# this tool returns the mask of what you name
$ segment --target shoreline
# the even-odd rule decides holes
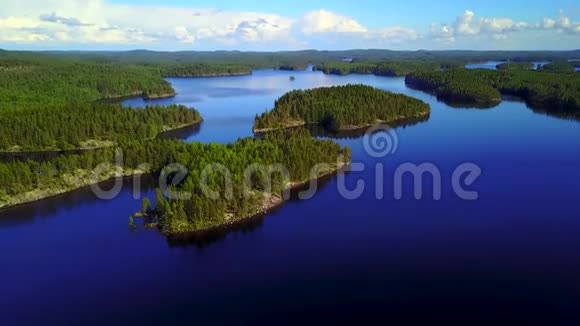
[[[371,127],[376,126],[387,124],[395,124],[401,121],[424,118],[430,116],[430,110],[420,115],[411,117],[400,116],[395,119],[389,120],[381,120],[377,119],[375,122],[358,125],[347,125],[337,129],[336,132],[349,132],[361,130]],[[264,134],[269,132],[308,126],[320,126],[320,123],[310,123],[302,122],[300,123],[290,123],[280,127],[256,128],[252,129],[253,133],[258,134]],[[326,130],[328,128],[322,127]]]
[[[282,207],[288,200],[277,196],[263,194],[267,197],[258,210],[250,215],[236,218],[232,218],[220,224],[206,227],[201,229],[191,231],[171,233],[164,233],[160,231],[160,233],[174,240],[191,238],[210,235],[215,233],[226,232],[237,226],[243,225],[256,219],[261,218],[270,213]],[[333,176],[342,171],[346,171],[352,162],[347,162],[333,167],[331,170],[323,172],[323,173],[315,178],[302,181],[289,182],[283,191],[293,192],[302,189],[314,180],[319,181]]]
[[[47,199],[63,194],[73,192],[92,185],[122,177],[129,177],[139,175],[150,174],[150,171],[134,170],[126,170],[120,167],[116,167],[110,171],[108,171],[109,175],[96,181],[90,180],[64,188],[49,190],[41,190],[35,189],[17,195],[9,196],[5,204],[0,201],[0,210],[6,209]],[[96,148],[92,149],[87,149],[64,151],[53,151],[17,152],[0,152],[2,154],[28,155],[36,153],[49,153],[60,154],[68,152],[81,152],[90,150],[101,149],[103,148]],[[181,125],[174,128],[168,129],[158,133],[155,137],[157,137],[163,133],[181,129],[197,125],[202,123],[203,119],[190,124]],[[92,170],[78,170],[75,172],[90,174],[95,172]],[[20,199],[13,199],[16,197],[23,197]]]
[[[46,149],[26,151],[0,151],[0,155],[23,155],[46,154],[63,154],[72,153],[72,154],[85,152],[86,151],[96,150],[114,147],[116,143],[109,141],[99,141],[102,142],[110,142],[106,145],[93,147],[81,147],[69,149]],[[146,139],[152,139],[156,138],[165,133],[178,130],[183,129],[194,126],[199,125],[203,122],[203,118],[190,123],[167,128],[160,131],[154,136]]]
[[[47,190],[36,192],[34,192],[39,190],[33,190],[20,194],[22,198],[9,201],[5,204],[0,204],[0,211],[37,202],[80,190],[94,185],[110,181],[119,178],[124,178],[133,176],[150,174],[150,171],[136,170],[125,170],[119,167],[115,167],[115,168],[107,172],[107,176],[101,177],[97,180],[91,180],[87,182],[81,182],[77,185],[73,185],[67,188],[63,188],[52,190]],[[80,170],[82,173],[93,174],[94,170]]]
[[[174,91],[171,93],[145,95],[143,91],[139,91],[130,94],[122,95],[113,95],[104,97],[100,99],[97,99],[97,101],[102,100],[107,101],[118,101],[126,99],[138,98],[142,98],[146,100],[161,99],[174,97],[178,94]]]
[[[177,76],[163,76],[163,78],[205,78],[220,77],[241,76],[246,76],[251,75],[253,74],[253,70],[252,70],[248,72],[228,73],[214,73],[198,75]]]

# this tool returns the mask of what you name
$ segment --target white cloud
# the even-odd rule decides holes
[[[368,31],[368,29],[354,19],[344,16],[323,9],[315,11],[312,11],[305,14],[300,23],[302,27],[302,32],[306,34],[323,33],[327,33],[331,32],[336,33],[364,33]]]
[[[431,23],[430,31],[433,38],[438,41],[442,41],[448,43],[454,42],[455,40],[454,28],[446,24],[438,25],[434,23],[432,25]]]
[[[193,43],[195,39],[195,37],[190,33],[186,27],[182,26],[178,26],[174,28],[175,34],[175,35],[178,40],[183,43]]]
[[[386,46],[419,39],[420,35],[416,30],[399,26],[392,26],[375,29],[371,29],[351,18],[322,9],[315,11],[308,12],[295,24],[300,27],[300,32],[307,36],[321,35],[325,41],[338,43],[342,40],[349,44],[354,44],[366,47],[371,47]]]
[[[370,27],[351,17],[324,9],[310,11],[296,17],[291,17],[270,13],[159,5],[120,4],[104,0],[2,0],[2,12],[0,16],[0,44],[26,44],[41,48],[47,45],[58,47],[64,45],[95,45],[103,48],[124,46],[166,49],[220,49],[224,48],[269,49],[305,48],[311,44],[318,48],[333,47],[401,47],[409,49],[419,45],[428,49],[439,41],[443,44],[469,40],[502,40],[516,33],[533,32],[560,32],[561,36],[580,35],[580,23],[575,22],[562,12],[558,17],[546,18],[540,22],[521,22],[505,17],[479,17],[472,11],[466,10],[453,21],[436,24],[426,25],[427,36],[421,35],[420,30],[387,23],[380,27]]]
[[[508,38],[509,34],[517,32],[539,30],[537,29],[551,30],[555,29],[561,32],[575,33],[580,31],[580,24],[571,22],[569,18],[561,11],[558,19],[544,18],[542,22],[538,23],[520,22],[504,17],[486,17],[476,18],[474,11],[466,10],[462,15],[458,16],[453,23],[432,24],[430,30],[431,35],[435,40],[449,42],[453,42],[460,38],[474,38],[487,37],[496,40],[504,40]]]
[[[554,27],[556,23],[555,20],[548,18],[544,18],[542,25],[542,27],[546,29],[550,29]]]
[[[458,17],[455,23],[454,28],[457,34],[464,35],[474,35],[479,33],[479,29],[477,25],[473,23],[474,12],[470,11],[471,10],[466,10],[463,15]]]
[[[544,23],[543,27],[547,29],[555,29],[560,32],[564,32],[572,34],[580,34],[580,22],[572,22],[569,17],[565,14],[563,10],[560,10],[558,20],[547,19],[549,18],[544,19]],[[548,21],[548,24],[545,23]]]
[[[420,36],[418,32],[412,29],[398,26],[394,26],[381,29],[371,32],[367,37],[371,39],[375,39],[382,42],[393,43],[399,43],[407,41],[417,40]]]

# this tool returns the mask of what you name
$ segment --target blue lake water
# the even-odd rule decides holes
[[[505,63],[508,61],[498,61],[493,60],[489,61],[473,63],[469,63],[465,65],[465,68],[470,69],[482,69],[497,70],[496,66],[503,63]],[[533,69],[538,69],[542,67],[542,66],[551,62],[547,61],[532,61],[533,67]]]
[[[518,100],[505,101],[491,109],[455,109],[424,93],[406,88],[403,79],[361,75],[335,76],[314,72],[292,72],[261,70],[250,76],[170,79],[178,94],[175,98],[150,101],[132,99],[124,102],[128,105],[180,103],[196,107],[206,119],[200,127],[183,136],[189,141],[228,142],[250,135],[254,116],[272,107],[276,98],[291,89],[355,83],[362,83],[422,99],[433,107],[429,120],[395,130],[399,148],[393,154],[377,159],[365,153],[362,138],[342,138],[335,141],[353,148],[353,162],[365,164],[365,171],[346,174],[346,185],[353,189],[358,179],[367,185],[360,199],[347,200],[339,194],[336,177],[323,184],[312,199],[290,201],[276,211],[236,231],[202,241],[174,243],[152,230],[129,231],[126,218],[140,208],[140,199],[133,199],[129,181],[117,198],[107,201],[95,199],[88,189],[0,212],[1,279],[0,304],[2,325],[21,323],[147,324],[156,323],[228,323],[357,322],[377,318],[397,324],[422,321],[428,324],[450,319],[473,325],[478,319],[483,324],[538,322],[561,324],[576,313],[580,295],[580,123],[536,113]],[[403,199],[394,199],[393,181],[395,168],[404,163],[433,163],[442,174],[442,199],[432,200],[431,179],[426,177],[424,199],[415,200],[410,178],[405,179]],[[463,162],[477,163],[483,173],[468,189],[479,192],[479,200],[461,201],[452,191],[451,174]],[[375,167],[383,165],[383,199],[376,199]],[[152,190],[144,187],[142,194],[152,194]]]

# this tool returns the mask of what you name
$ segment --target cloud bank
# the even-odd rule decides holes
[[[466,10],[452,22],[426,23],[424,29],[386,24],[382,27],[372,28],[346,15],[323,9],[313,10],[296,17],[290,17],[269,13],[222,10],[207,8],[115,4],[104,0],[3,0],[3,9],[0,15],[0,45],[60,48],[123,47],[136,47],[171,50],[178,49],[200,50],[217,49],[255,49],[259,50],[313,48],[403,48],[407,49],[434,48],[441,45],[458,48],[475,41],[497,42],[532,33],[552,33],[551,37],[564,38],[571,42],[580,42],[580,23],[573,21],[561,10],[556,17],[547,17],[538,22],[517,21],[506,17],[479,17],[472,11]]]

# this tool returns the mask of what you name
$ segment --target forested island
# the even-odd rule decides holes
[[[288,71],[292,71],[305,70],[308,68],[308,63],[306,62],[302,62],[300,63],[289,63],[283,64],[277,67],[278,70]]]
[[[529,62],[505,62],[507,63],[502,63],[497,65],[496,68],[499,70],[532,70],[536,67],[533,63]]]
[[[259,133],[285,128],[300,126],[308,124],[316,124],[335,131],[360,128],[374,124],[391,122],[402,119],[426,117],[430,111],[429,106],[420,100],[403,95],[380,90],[369,86],[361,85],[346,85],[344,86],[325,87],[307,90],[296,90],[288,92],[276,101],[273,109],[255,118],[254,127],[254,132]]]
[[[372,74],[380,76],[404,76],[410,72],[423,71],[433,71],[440,70],[442,66],[447,67],[449,64],[431,61],[411,60],[407,60],[403,61],[364,62],[337,62],[320,64],[313,67],[314,70],[321,71],[326,74],[346,75],[349,74]]]
[[[409,74],[406,78],[406,84],[411,87],[434,93],[443,100],[463,103],[469,105],[493,106],[501,101],[501,94],[520,96],[531,106],[558,115],[570,117],[580,117],[580,75],[573,73],[554,73],[546,71],[506,70],[497,71],[481,69],[454,69],[449,71],[431,72],[420,72]]]
[[[553,62],[543,65],[541,69],[545,71],[560,73],[574,73],[575,71],[575,66],[574,62],[564,61],[565,60],[561,60]]]
[[[187,198],[172,199],[157,189],[154,208],[145,203],[141,213],[147,219],[147,223],[157,225],[162,234],[173,235],[203,231],[230,224],[265,212],[280,205],[284,200],[282,193],[309,180],[333,173],[350,163],[350,150],[328,140],[316,140],[306,130],[301,131],[269,134],[264,139],[254,138],[241,139],[230,145],[204,145],[195,143],[183,146],[181,155],[165,160],[183,162],[189,172],[183,183],[169,191],[181,191]],[[207,168],[206,162],[211,162],[213,167],[207,177],[207,185],[215,194],[215,199],[208,198],[202,187],[200,172]],[[255,171],[248,175],[247,167],[256,167]],[[327,166],[317,170],[312,168],[322,163]],[[233,181],[229,186],[226,180]],[[280,171],[275,167],[283,167]]]
[[[172,65],[168,65],[160,66],[161,75],[164,77],[206,77],[229,76],[233,76],[248,75],[252,74],[252,67],[241,65],[232,65],[219,64],[215,65],[203,64],[182,64],[180,65],[174,64]]]

